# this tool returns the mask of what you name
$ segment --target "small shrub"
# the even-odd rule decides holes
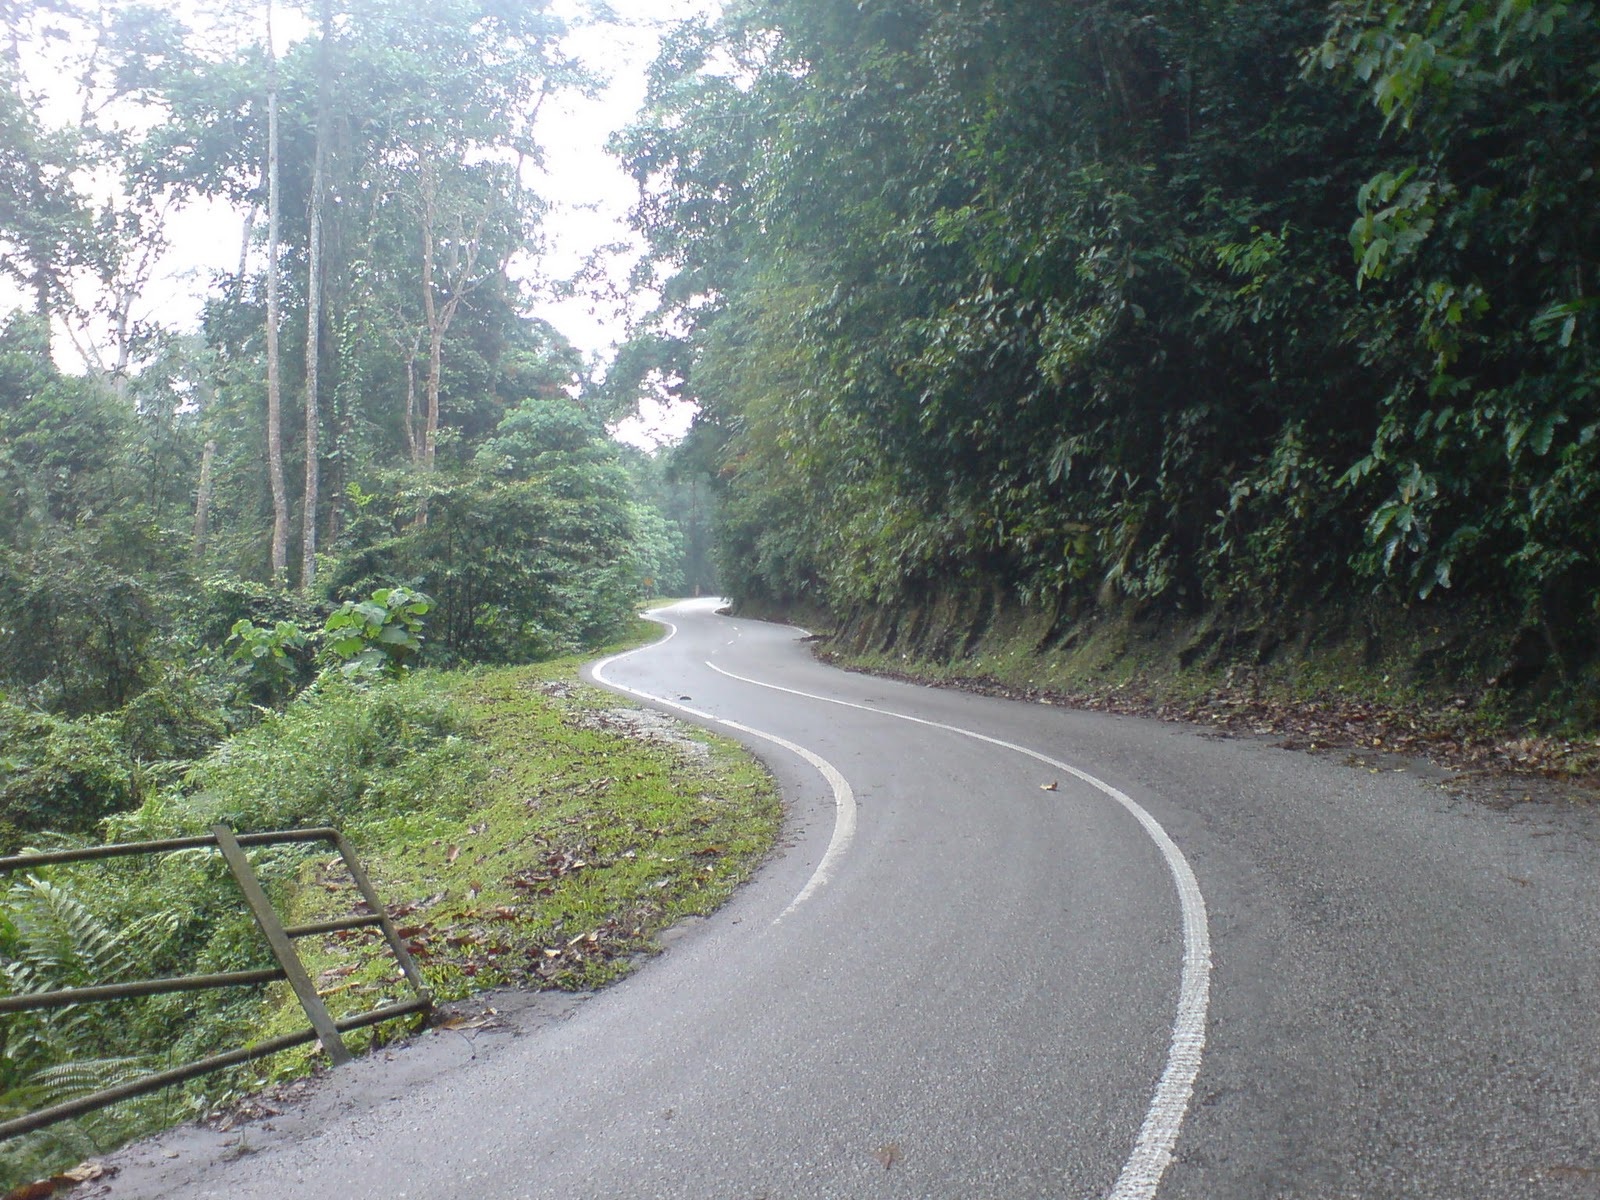
[[[0,698],[0,820],[22,831],[90,832],[109,814],[129,808],[135,797],[133,773],[117,717],[108,715],[72,720],[38,712]]]
[[[209,694],[205,682],[188,673],[173,671],[156,684],[132,699],[118,712],[121,739],[134,763],[146,764],[197,760],[226,736],[227,728],[222,718],[221,697]]]
[[[422,787],[435,797],[469,787],[475,769],[470,748],[462,741],[460,720],[426,676],[369,687],[330,673],[285,708],[232,739],[189,771],[180,795],[170,791],[115,824],[127,837],[157,837],[199,831],[217,822],[259,830],[330,824],[346,828],[409,803]]]
[[[427,595],[402,587],[377,589],[366,601],[348,601],[328,617],[325,627],[329,651],[344,661],[344,674],[378,673],[393,679],[404,675],[411,661],[422,650],[424,617],[433,606]]]

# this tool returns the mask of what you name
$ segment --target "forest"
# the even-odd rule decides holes
[[[1587,0],[1093,0],[1069,5],[1042,0],[751,0],[677,30],[652,71],[648,108],[617,145],[642,191],[638,213],[663,293],[655,321],[618,364],[666,370],[702,408],[679,458],[714,471],[724,490],[719,541],[723,588],[755,611],[803,608],[845,620],[963,590],[1041,612],[1054,633],[1096,611],[1212,618],[1245,629],[1292,614],[1444,629],[1451,686],[1516,690],[1553,723],[1592,729],[1600,718],[1596,487],[1600,374],[1600,19]]]
[[[4,7],[7,42],[0,55],[0,271],[19,300],[0,325],[0,850],[35,831],[91,832],[305,687],[319,670],[317,635],[339,607],[394,595],[371,637],[401,637],[401,597],[429,606],[418,662],[437,666],[535,661],[606,641],[628,622],[640,597],[707,586],[705,487],[605,433],[622,410],[566,336],[530,312],[531,292],[552,282],[509,269],[538,250],[544,204],[521,167],[541,154],[533,122],[547,96],[596,85],[561,49],[564,26],[535,4],[430,4],[427,21],[393,0],[277,10],[305,31],[275,53],[272,5],[246,7],[202,33],[164,6],[18,2]],[[190,213],[209,203],[239,215],[238,268],[205,281],[200,329],[164,322],[140,298]],[[58,61],[75,107],[56,121],[23,67]]]
[[[531,661],[604,642],[644,595],[719,588],[751,611],[878,612],[951,589],[980,588],[1065,623],[1095,612],[1226,614],[1234,626],[1358,603],[1368,625],[1423,615],[1493,649],[1499,675],[1574,727],[1600,720],[1596,483],[1600,316],[1600,22],[1588,0],[1240,0],[1222,3],[749,0],[670,26],[650,70],[644,108],[610,147],[637,184],[635,294],[656,300],[611,364],[591,363],[530,307],[546,206],[522,168],[542,155],[536,119],[549,97],[598,88],[546,5],[444,0],[418,13],[394,0],[322,0],[276,11],[300,36],[272,39],[272,4],[225,9],[202,31],[164,6],[9,0],[0,99],[0,270],[17,302],[0,324],[0,844],[34,830],[89,831],[311,681],[328,616],[396,587],[430,604],[422,663]],[[199,330],[153,320],[138,302],[190,210],[223,204],[241,217],[238,267],[206,279]],[[605,436],[642,394],[662,390],[699,407],[683,444],[649,455]],[[75,109],[46,106],[24,67],[56,62]]]

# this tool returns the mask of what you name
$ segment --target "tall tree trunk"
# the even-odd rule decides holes
[[[437,278],[438,228],[441,215],[438,169],[433,159],[424,151],[419,162],[419,190],[421,201],[422,262],[421,269],[425,324],[429,345],[421,468],[429,474],[434,470],[440,407],[443,340],[466,293],[473,285],[473,275],[484,228],[493,204],[492,199],[480,213],[470,231],[461,230],[453,261],[447,264],[442,289]],[[426,496],[419,513],[419,523],[426,524]],[[442,304],[436,293],[444,291]]]
[[[422,463],[422,445],[417,429],[416,361],[420,348],[423,331],[419,329],[414,333],[408,348],[397,339],[397,343],[405,354],[406,400],[404,429],[412,465],[419,468]]]
[[[238,271],[236,277],[238,287],[242,287],[248,265],[249,252],[254,231],[256,215],[256,204],[251,203],[246,213],[242,231]]]
[[[266,340],[267,367],[267,450],[274,519],[271,548],[271,573],[274,586],[286,586],[289,512],[282,451],[281,410],[281,389],[278,334],[279,314],[278,280],[279,270],[279,141],[277,101],[277,62],[273,45],[272,0],[266,0],[266,28],[268,67],[267,114],[268,126],[268,238]]]
[[[316,142],[309,211],[305,401],[305,474],[302,514],[302,562],[300,586],[303,593],[315,583],[319,478],[318,438],[320,417],[319,379],[321,304],[323,287],[322,224],[328,132],[327,78],[330,59],[329,45],[332,29],[331,0],[323,0],[321,38],[319,49]]]
[[[442,340],[450,317],[440,312],[435,293],[436,224],[438,217],[436,170],[425,153],[419,165],[423,204],[422,219],[422,289],[429,353],[421,463],[422,470],[432,473],[434,467],[439,411],[442,358]]]
[[[212,493],[212,474],[217,445],[216,440],[208,440],[203,447],[194,518],[192,554],[198,560],[206,551],[209,534],[209,510]]]

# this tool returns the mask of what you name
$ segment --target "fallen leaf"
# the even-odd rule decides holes
[[[87,1182],[116,1174],[116,1168],[108,1167],[104,1164],[90,1159],[73,1168],[61,1173],[57,1178],[74,1183]]]
[[[1052,781],[1046,784],[1040,785],[1040,790],[1050,791],[1054,791],[1058,790],[1058,781]]]
[[[455,844],[451,844],[448,848],[446,854],[446,864],[453,864],[459,857],[461,850],[459,846]]]
[[[885,1170],[892,1168],[903,1157],[901,1149],[898,1143],[885,1143],[877,1148],[874,1154]]]
[[[1543,1177],[1554,1179],[1585,1179],[1598,1173],[1596,1168],[1568,1165],[1555,1165],[1543,1169],[1541,1173]]]
[[[481,1029],[493,1023],[488,1015],[481,1015],[470,1019],[459,1015],[452,1015],[440,1024],[439,1028],[452,1031]]]

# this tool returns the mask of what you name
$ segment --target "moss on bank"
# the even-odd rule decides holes
[[[1593,668],[1562,669],[1537,630],[1518,629],[1487,608],[1432,605],[1404,611],[1360,600],[1260,614],[1224,609],[1189,614],[1128,604],[1079,612],[1020,604],[995,588],[951,586],[887,606],[858,609],[828,620],[808,611],[804,623],[825,630],[818,652],[840,665],[1001,694],[1273,732],[1303,732],[1311,742],[1402,749],[1472,765],[1500,765],[1577,775],[1592,774],[1600,761],[1600,681]]]

